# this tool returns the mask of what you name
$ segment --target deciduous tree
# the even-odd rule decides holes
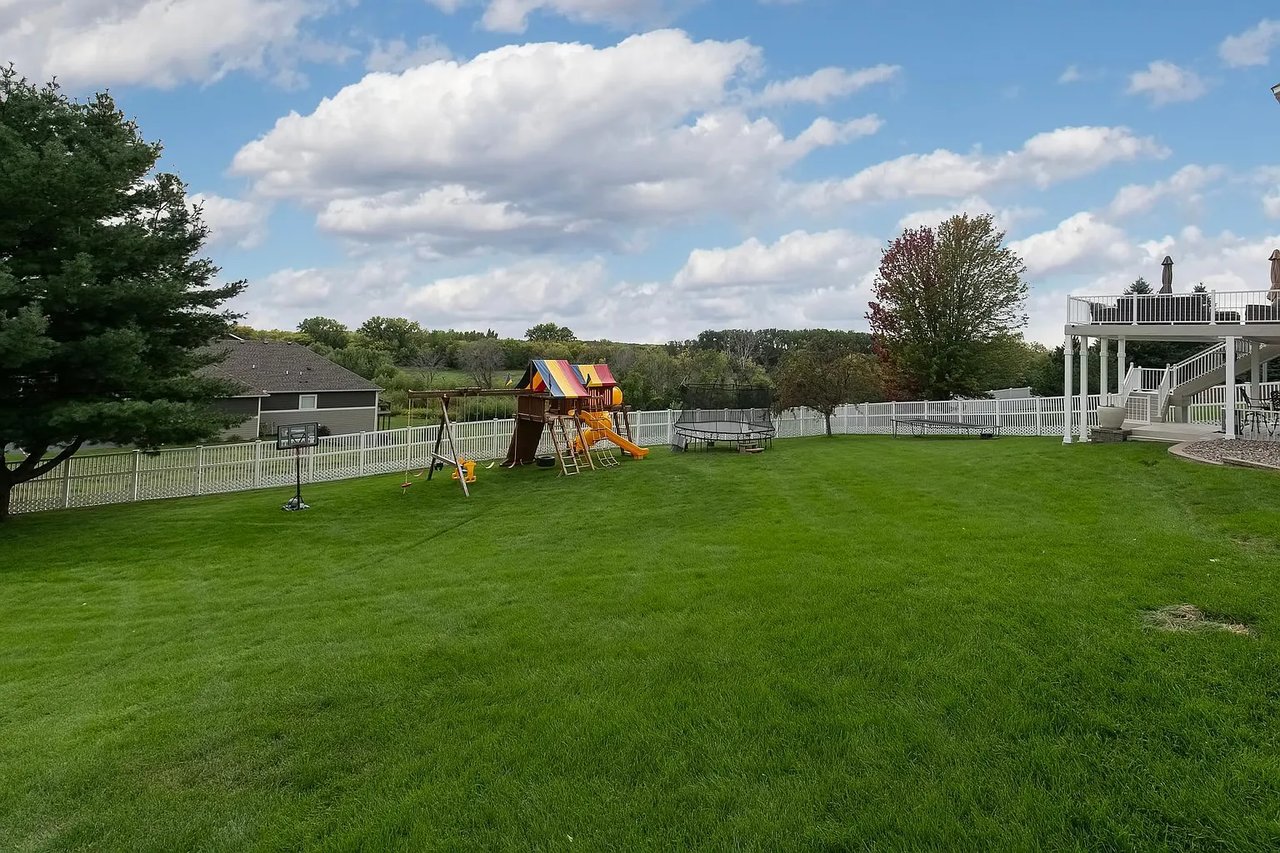
[[[7,517],[14,486],[54,468],[90,440],[147,446],[208,438],[238,419],[218,413],[211,401],[234,391],[225,383],[193,373],[218,357],[204,346],[228,330],[234,317],[220,307],[243,288],[243,283],[217,284],[217,267],[199,255],[207,232],[198,210],[188,205],[184,184],[172,174],[154,172],[161,146],[148,142],[106,94],[81,102],[69,99],[53,84],[37,87],[7,68],[0,72],[0,448],[19,447],[20,459],[0,461],[0,519]]]
[[[349,342],[350,333],[347,327],[337,320],[320,316],[306,318],[298,324],[298,331],[304,334],[312,341],[335,350],[345,348]]]
[[[872,356],[851,353],[839,354],[810,349],[804,349],[788,354],[782,361],[776,379],[777,392],[774,405],[780,410],[804,407],[816,410],[824,415],[827,435],[832,435],[831,417],[842,404],[878,401],[883,399],[883,386],[878,375],[876,361]]]
[[[404,318],[375,316],[365,321],[357,331],[373,344],[386,350],[396,365],[407,365],[416,357],[427,344],[428,336],[418,323]]]
[[[553,322],[545,322],[536,325],[526,331],[526,339],[531,342],[570,342],[578,340],[573,331],[568,327],[559,325]]]
[[[504,352],[497,339],[486,337],[481,339],[462,344],[458,352],[459,367],[468,373],[479,386],[486,388],[493,388],[495,373],[503,368],[505,361]]]
[[[983,392],[982,354],[985,347],[1000,337],[1009,335],[1026,324],[1025,305],[1027,290],[1024,262],[1003,244],[1004,234],[998,230],[990,216],[956,215],[935,228],[909,228],[891,242],[883,254],[868,315],[875,338],[875,348],[895,395],[940,399],[974,396]]]

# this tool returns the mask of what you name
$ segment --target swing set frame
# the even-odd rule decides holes
[[[431,480],[438,465],[453,467],[465,498],[470,496],[463,459],[458,452],[454,434],[454,422],[450,415],[450,401],[457,399],[484,397],[515,397],[528,392],[516,388],[502,389],[471,388],[431,391],[408,391],[408,437],[406,455],[406,483],[411,469],[413,441],[413,414],[415,401],[439,401],[441,416],[433,448],[429,456],[426,479]],[[447,441],[447,453],[442,452]]]

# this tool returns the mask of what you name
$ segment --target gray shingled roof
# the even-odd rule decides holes
[[[204,372],[242,384],[246,390],[242,396],[257,396],[261,394],[336,391],[382,391],[379,386],[302,345],[284,341],[224,340],[211,345],[210,349],[227,352],[226,358],[218,364],[204,368]]]

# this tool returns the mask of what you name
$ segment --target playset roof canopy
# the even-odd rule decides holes
[[[567,360],[546,360],[534,359],[529,365],[517,387],[537,392],[545,392],[556,398],[586,398],[590,396],[574,367]]]
[[[617,384],[607,364],[580,364],[573,367],[584,386],[588,388],[614,388]]]

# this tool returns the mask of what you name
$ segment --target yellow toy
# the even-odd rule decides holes
[[[464,472],[465,476],[465,483],[474,483],[476,479],[475,473],[476,469],[476,461],[463,457],[458,460]],[[452,480],[458,480],[458,471],[455,470],[452,474]]]

